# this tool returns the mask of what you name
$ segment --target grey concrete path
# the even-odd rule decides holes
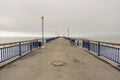
[[[69,41],[62,39],[64,38],[60,38],[48,44],[47,44],[45,48],[41,49],[37,49],[26,56],[5,67],[1,69],[0,70],[0,80],[120,80],[120,72],[113,68],[107,64],[101,61],[93,56],[89,54],[81,48],[80,48],[73,46],[70,45]],[[51,64],[56,61],[60,61],[64,62],[64,64],[60,66],[58,66],[56,65],[62,64],[60,63],[55,64],[56,66],[55,66]]]

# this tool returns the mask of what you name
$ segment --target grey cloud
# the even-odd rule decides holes
[[[45,31],[48,32],[55,32],[56,30],[59,32],[65,33],[66,29],[69,25],[70,29],[71,34],[72,33],[76,33],[77,34],[81,32],[81,33],[92,32],[103,32],[103,33],[107,31],[112,33],[117,32],[119,33],[120,25],[120,2],[119,0],[1,0],[0,3],[0,30],[18,31],[23,32],[32,32],[39,33],[41,30],[41,20],[40,18],[43,14],[45,17]]]

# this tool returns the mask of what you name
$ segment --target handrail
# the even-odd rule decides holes
[[[120,46],[120,43],[110,42],[106,41],[94,40],[87,38],[73,38],[75,39],[88,41],[99,43],[98,42],[105,44],[113,45]]]
[[[99,42],[105,44],[113,45],[118,46],[120,46],[120,43],[109,42],[103,41],[91,40],[88,41],[95,42]]]
[[[80,38],[82,39],[78,38],[80,39],[76,38],[67,38],[68,40],[75,39],[76,41],[74,42],[78,45],[81,44],[83,49],[84,48],[85,48],[89,51],[91,51],[95,53],[99,56],[102,56],[117,63],[118,63],[118,67],[120,67],[120,43],[116,43],[108,42],[93,40],[86,39]]]
[[[26,53],[30,52],[35,48],[41,47],[42,46],[41,41],[41,39],[34,39],[30,40],[20,41],[15,42],[5,43],[0,44],[0,63],[1,63],[10,59],[17,56],[21,57],[22,56]],[[58,37],[54,37],[46,39],[47,42],[49,42],[55,39],[60,38]]]
[[[116,46],[120,46],[120,43],[111,42],[101,41],[97,40],[93,40],[86,38],[77,38],[75,39],[83,40],[87,41],[94,42],[98,43],[99,42],[103,44],[107,44]]]
[[[0,44],[0,63],[8,60],[14,57],[19,56],[21,57],[22,55],[30,51],[32,51],[32,49],[36,48],[41,46],[41,42],[38,41],[38,39],[33,39],[31,40],[21,41],[9,43]]]

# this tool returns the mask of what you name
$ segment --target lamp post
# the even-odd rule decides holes
[[[42,45],[44,45],[44,16],[41,17],[42,21]]]
[[[67,29],[68,35],[67,35],[69,38],[69,26]]]

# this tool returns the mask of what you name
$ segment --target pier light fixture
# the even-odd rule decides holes
[[[44,45],[44,16],[41,17],[42,21],[42,45]]]

